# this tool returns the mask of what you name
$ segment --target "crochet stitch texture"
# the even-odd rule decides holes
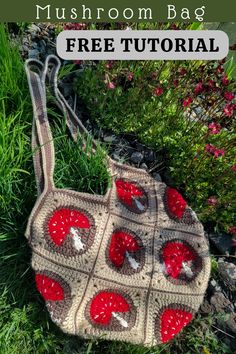
[[[150,346],[169,341],[190,322],[202,302],[209,278],[210,268],[210,260],[208,254],[208,246],[201,223],[178,191],[154,180],[146,171],[115,162],[107,156],[107,165],[112,177],[112,182],[105,196],[94,195],[56,188],[53,181],[54,159],[54,147],[47,116],[45,97],[45,79],[49,80],[60,107],[64,111],[68,126],[74,139],[79,129],[84,135],[88,133],[58,90],[56,80],[60,64],[56,56],[49,56],[44,65],[36,60],[27,60],[26,68],[34,110],[33,133],[32,144],[35,151],[34,162],[39,194],[37,201],[28,221],[26,236],[32,249],[32,266],[36,274],[35,278],[37,289],[45,300],[51,318],[63,331],[89,338],[100,337],[112,340],[120,340]]]

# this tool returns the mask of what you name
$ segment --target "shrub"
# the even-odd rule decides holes
[[[103,61],[96,63],[90,63],[86,65],[76,84],[76,89],[88,108],[92,119],[98,122],[102,126],[110,129],[117,133],[134,133],[141,141],[158,150],[163,150],[166,165],[173,178],[175,186],[181,190],[202,221],[208,222],[215,227],[228,231],[234,224],[236,185],[235,157],[236,147],[235,115],[236,111],[236,81],[230,76],[233,68],[231,61],[227,62],[223,61]]]

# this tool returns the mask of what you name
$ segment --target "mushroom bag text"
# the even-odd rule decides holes
[[[137,52],[177,52],[175,53],[187,52],[191,53],[196,52],[219,52],[219,46],[217,46],[215,42],[215,38],[173,38],[175,39],[168,38],[164,38],[160,40],[160,38],[121,38],[120,43],[122,47],[122,52],[130,52],[134,50]],[[76,51],[80,53],[89,52],[115,52],[114,42],[114,38],[85,38],[81,37],[79,38],[66,38],[66,52],[71,53]]]

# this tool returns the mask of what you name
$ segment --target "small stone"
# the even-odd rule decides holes
[[[112,144],[117,143],[118,139],[115,135],[107,135],[105,136],[104,136],[103,140],[105,141],[103,142],[110,143],[114,143]]]
[[[112,154],[112,158],[116,161],[121,161],[121,159],[120,155],[115,152]]]
[[[29,58],[38,59],[39,59],[39,55],[40,53],[38,49],[30,49],[28,53]]]
[[[137,151],[142,152],[145,150],[145,146],[139,142],[136,141],[135,143],[135,147]]]
[[[41,40],[38,45],[40,49],[40,52],[43,54],[47,53],[46,52],[46,44],[44,40]]]
[[[141,169],[148,170],[148,166],[144,163],[143,162],[140,166]]]
[[[31,42],[38,42],[39,40],[39,35],[35,33],[32,33],[31,36]]]
[[[231,291],[236,291],[236,265],[232,263],[220,260],[218,263],[218,271],[219,275],[226,286],[228,286]]]
[[[216,292],[221,292],[221,288],[218,283],[217,283],[215,279],[213,279],[211,280],[209,286],[210,284],[210,289],[213,293]]]
[[[155,172],[153,174],[153,178],[158,182],[162,182],[162,179],[159,173]]]
[[[31,48],[34,49],[38,49],[38,43],[34,42],[31,44]]]
[[[29,45],[29,40],[27,36],[25,36],[24,38],[23,36],[22,43],[25,45]]]
[[[71,96],[73,93],[73,88],[71,84],[66,84],[64,83],[62,87],[63,93],[66,98]]]
[[[200,308],[200,311],[205,314],[208,314],[212,312],[212,306],[205,298]]]
[[[140,164],[142,162],[143,158],[143,154],[141,152],[135,151],[137,152],[133,152],[130,158],[131,161],[136,164]]]
[[[55,54],[55,48],[53,47],[48,47],[47,49],[47,53],[48,55],[53,54]]]
[[[232,238],[229,234],[225,233],[209,233],[209,238],[210,240],[219,251],[222,254],[228,254],[231,248],[232,244]]]
[[[48,30],[50,36],[56,35],[55,34],[55,28],[51,27],[49,27]]]
[[[44,37],[48,37],[49,35],[48,31],[43,30],[41,33],[42,36]]]
[[[210,281],[210,284],[214,287],[218,286],[217,285],[216,281],[213,279]]]
[[[236,334],[236,313],[233,313],[233,312],[229,314],[229,317],[227,321],[226,322],[226,323],[232,332]]]
[[[46,42],[44,43],[48,43],[49,42],[49,38],[46,36],[42,36],[42,40]]]
[[[154,162],[154,161],[156,157],[155,152],[153,150],[149,150],[145,152],[144,156],[146,161],[149,162]]]
[[[29,32],[32,33],[39,33],[41,30],[38,26],[32,23],[28,28]]]
[[[23,53],[24,52],[28,53],[29,49],[28,46],[24,45],[22,45],[20,49]]]
[[[131,154],[135,152],[135,149],[129,145],[126,144],[124,147],[126,152],[129,156],[133,155]]]
[[[231,302],[220,292],[217,292],[211,297],[210,302],[214,307],[216,311],[217,312],[223,312],[221,311],[231,306]]]

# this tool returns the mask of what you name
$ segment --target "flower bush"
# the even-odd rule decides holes
[[[236,133],[235,129],[236,115],[236,82],[232,77],[232,61],[216,61],[102,61],[84,66],[84,71],[78,79],[76,89],[90,111],[91,117],[104,127],[111,129],[116,133],[134,133],[141,141],[155,149],[162,154],[167,169],[173,178],[174,186],[181,190],[190,204],[196,211],[200,219],[213,227],[229,232],[231,228],[235,226],[236,194]]]

